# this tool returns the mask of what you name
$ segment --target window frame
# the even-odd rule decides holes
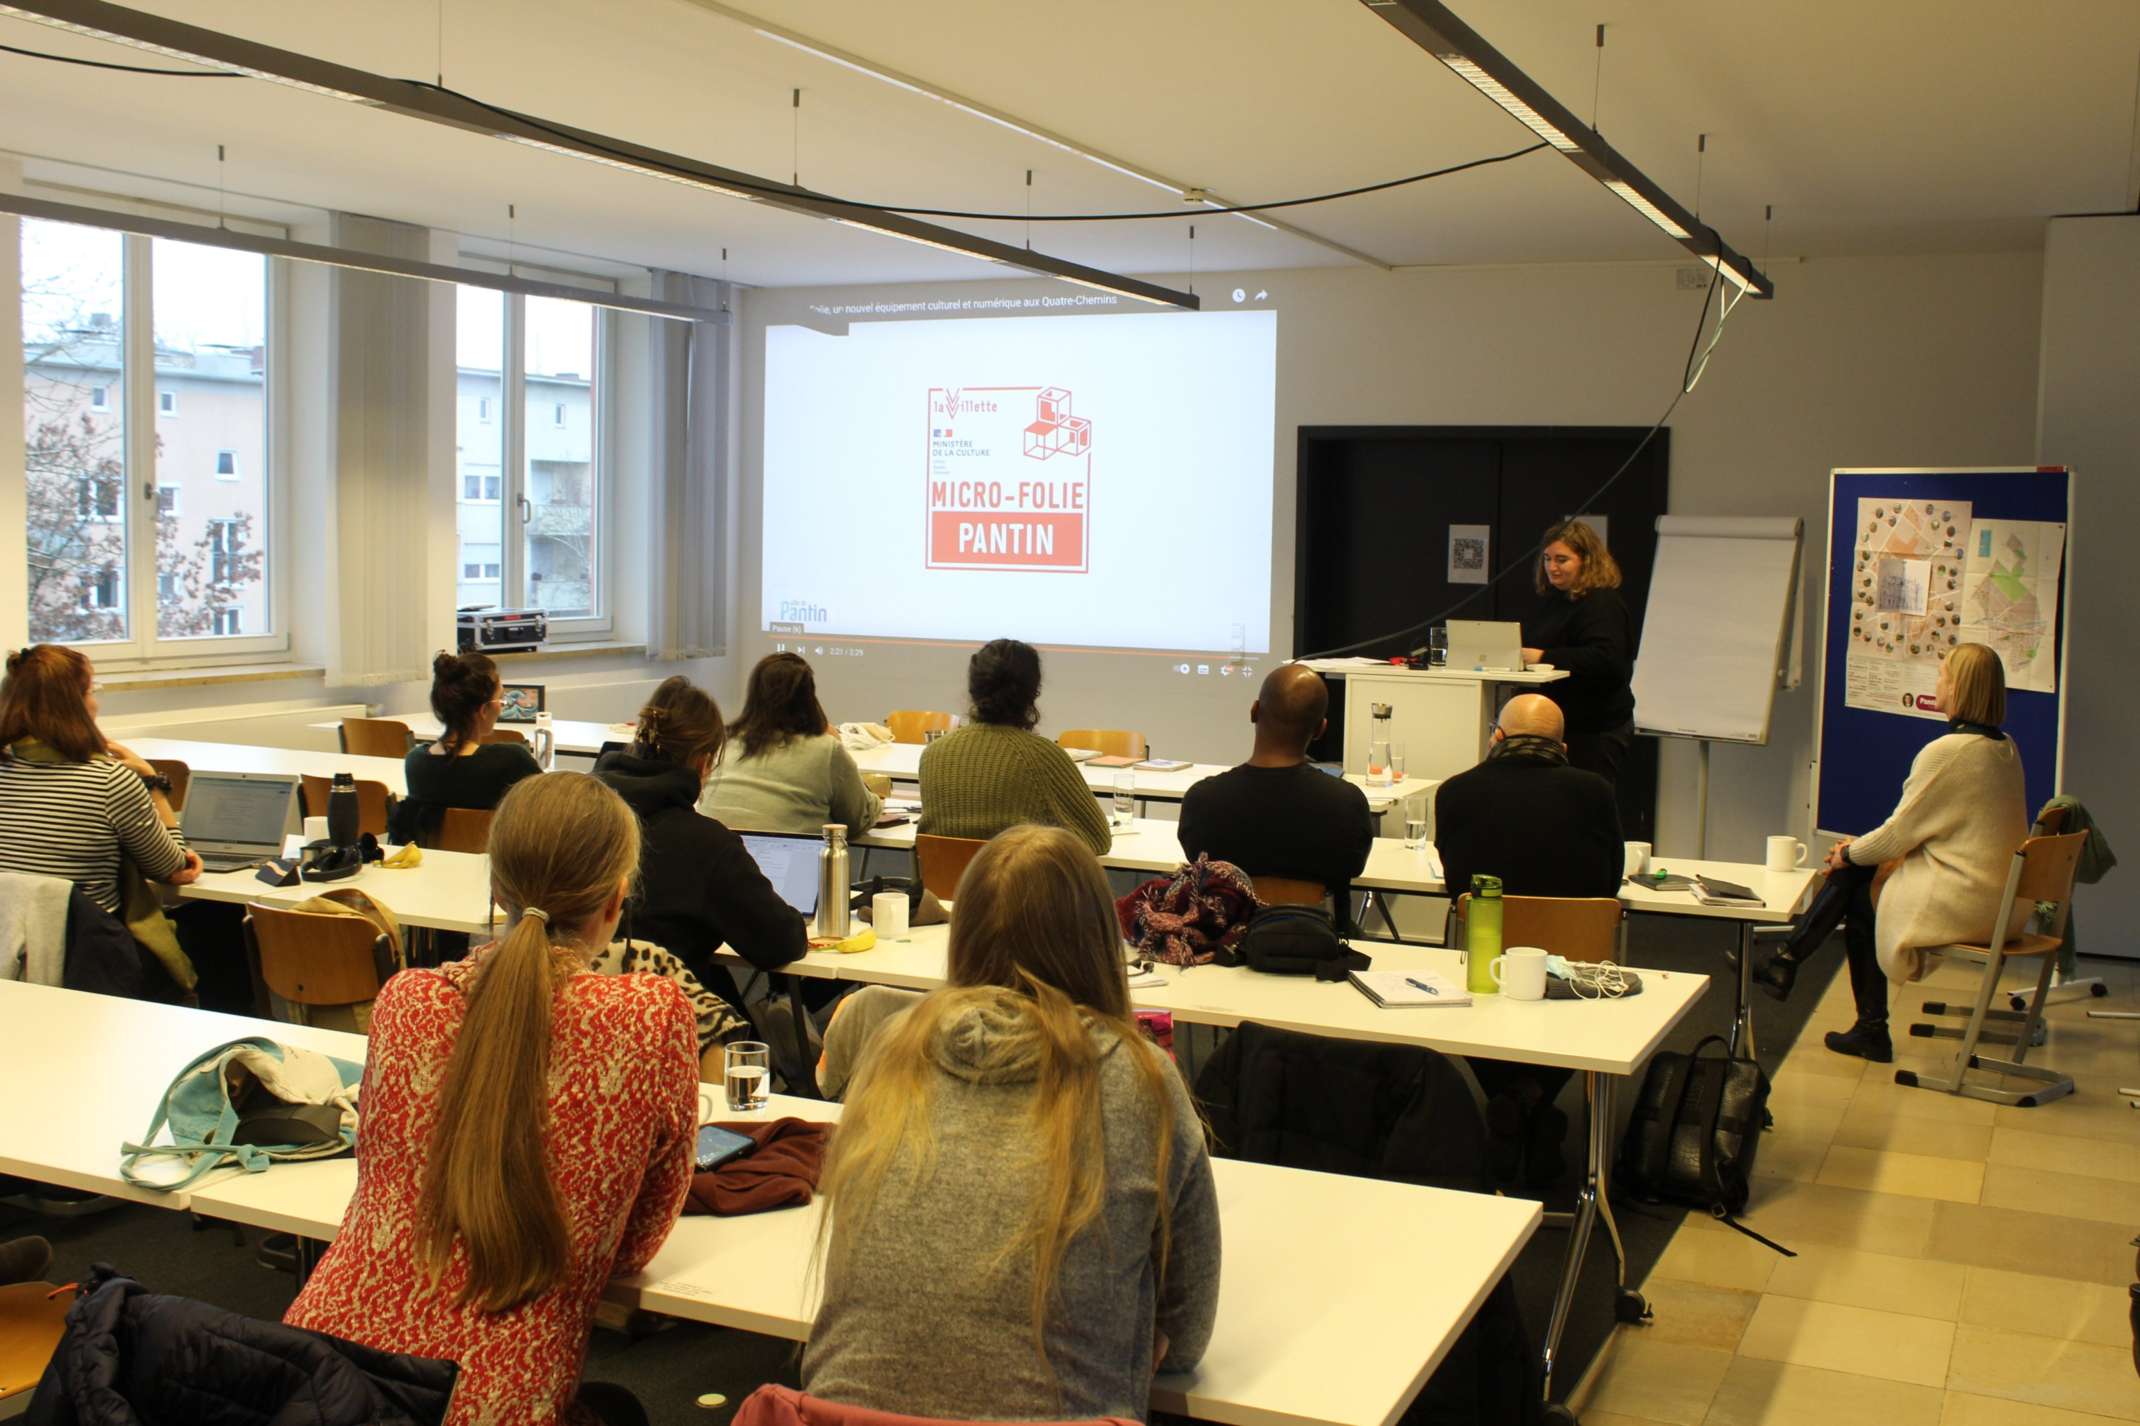
[[[90,388],[90,401],[88,409],[93,413],[109,413],[111,409],[110,385],[99,386],[93,385]]]
[[[591,304],[593,359],[589,417],[594,491],[594,615],[548,620],[547,641],[558,644],[611,638],[615,627],[615,536],[617,497],[616,422],[612,390],[617,349],[616,312]],[[501,373],[499,378],[500,464],[498,599],[503,607],[526,607],[526,528],[530,511],[526,465],[528,410],[524,338],[526,296],[502,293]],[[616,281],[545,268],[537,272],[501,263],[464,258],[465,264],[514,275],[538,276],[601,292],[617,292]],[[460,497],[460,473],[455,470],[456,501],[489,505],[490,501],[468,501]],[[455,566],[463,563],[457,536]]]
[[[158,418],[180,416],[178,391],[158,388],[156,392],[157,405],[155,414]],[[129,241],[133,240],[130,235]]]

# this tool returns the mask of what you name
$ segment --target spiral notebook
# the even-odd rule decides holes
[[[1348,972],[1348,979],[1364,995],[1381,1008],[1421,1008],[1466,1006],[1472,1003],[1471,994],[1462,984],[1430,971],[1385,971],[1367,970]]]

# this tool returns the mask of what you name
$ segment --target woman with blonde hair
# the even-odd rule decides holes
[[[1171,1061],[1142,1037],[1131,1014],[1118,928],[1104,872],[1074,833],[1026,824],[1000,834],[977,854],[957,888],[946,986],[882,1023],[863,1056],[820,1180],[829,1205],[823,1300],[803,1361],[804,1390],[830,1401],[913,1415],[974,1419],[1144,1418],[1154,1371],[1192,1368],[1210,1339],[1219,1282],[1219,1221],[1202,1124]]]
[[[674,1226],[689,1186],[698,1103],[698,1048],[691,1011],[672,983],[652,976],[586,974],[587,953],[610,942],[639,863],[638,821],[616,794],[587,774],[549,773],[519,782],[499,802],[488,845],[494,895],[509,917],[503,938],[461,962],[397,974],[379,992],[362,1085],[356,1188],[340,1232],[284,1320],[384,1350],[455,1361],[461,1368],[447,1422],[625,1423],[646,1420],[628,1391],[579,1383],[596,1304],[608,1280],[643,1268]]]
[[[1778,954],[1754,974],[1778,999],[1790,994],[1800,964],[1823,945],[1838,920],[1844,920],[1848,963],[1857,1013],[1852,1030],[1826,1034],[1828,1049],[1882,1063],[1894,1058],[1887,1022],[1887,981],[1907,983],[1925,975],[1923,947],[1984,942],[1996,921],[2011,857],[2028,832],[2024,775],[2018,751],[2000,727],[2006,717],[2006,690],[2000,657],[1987,645],[1966,642],[1945,654],[1934,697],[1949,721],[1948,732],[1928,743],[1913,760],[1896,808],[1880,826],[1860,837],[1840,839],[1828,852],[1828,881]],[[2017,905],[2015,930],[2033,907]]]
[[[1620,589],[1622,574],[1600,534],[1586,521],[1570,518],[1551,526],[1543,536],[1535,586],[1543,601],[1521,624],[1525,663],[1547,663],[1570,676],[1535,689],[1561,708],[1569,765],[1597,773],[1613,784],[1632,745],[1634,702],[1631,687],[1635,646],[1634,622]]]

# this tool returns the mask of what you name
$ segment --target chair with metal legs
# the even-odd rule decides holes
[[[1950,1074],[1935,1075],[1909,1070],[1896,1070],[1894,1082],[2011,1106],[2031,1107],[2074,1092],[2072,1077],[2024,1062],[2042,1012],[2057,952],[2062,941],[2079,860],[2087,839],[2085,833],[2031,837],[2013,855],[1994,927],[1985,945],[1959,944],[1936,948],[1936,953],[1984,966],[1972,1006],[1926,1001],[1922,1008],[1929,1014],[1970,1016],[1961,1030],[1921,1023],[1911,1025],[1910,1035],[1921,1038],[1958,1034],[1961,1042]],[[2039,965],[2036,987],[2024,1012],[1990,1009],[2006,961],[2033,957]],[[1978,1052],[1987,1024],[2011,1025],[2015,1037],[2010,1061]],[[2038,930],[2009,934],[2017,905],[2052,903]],[[2031,1082],[2028,1087],[2008,1088],[1968,1078],[1973,1069]]]

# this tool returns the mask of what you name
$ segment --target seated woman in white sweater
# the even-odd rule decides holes
[[[2017,749],[2001,730],[2007,700],[2002,665],[1992,648],[1974,643],[1956,646],[1943,662],[1935,695],[1951,729],[1925,746],[1914,759],[1897,807],[1881,825],[1860,838],[1845,838],[1829,850],[1829,880],[1784,947],[1755,977],[1780,998],[1789,995],[1799,964],[1822,945],[1843,918],[1857,1021],[1851,1030],[1826,1035],[1830,1050],[1885,1063],[1894,1057],[1887,1021],[1887,981],[1906,983],[1924,976],[1924,948],[1985,941],[1994,927],[2012,855],[2028,833],[2024,777]]]
[[[751,671],[740,716],[728,726],[728,741],[704,780],[697,810],[735,830],[818,834],[826,823],[845,823],[851,838],[870,830],[881,812],[881,795],[866,786],[853,758],[840,742],[818,700],[811,666],[797,654],[783,652],[765,656]]]

